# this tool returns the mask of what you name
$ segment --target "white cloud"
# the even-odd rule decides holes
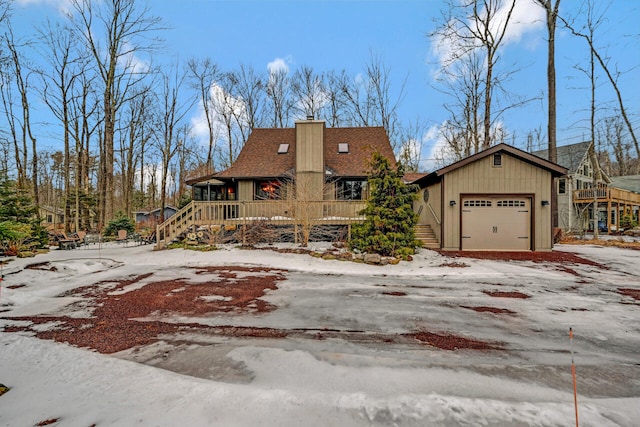
[[[503,48],[511,44],[516,44],[521,42],[526,34],[538,31],[546,27],[546,16],[543,8],[532,0],[521,0],[516,2],[501,46]],[[441,66],[449,65],[460,56],[464,57],[461,40],[454,37],[439,34],[432,37],[431,52]],[[503,2],[493,17],[490,30],[492,34],[497,35],[504,26],[504,22],[508,14],[511,2]],[[451,29],[450,33],[466,33],[461,23],[451,20],[448,24]],[[529,43],[530,48],[537,46],[538,38],[526,38],[527,41],[535,39],[536,43]],[[466,25],[472,28],[476,27],[475,23],[467,20]]]
[[[211,102],[213,103],[209,106],[214,130],[214,139],[217,140],[219,136],[226,134],[226,127],[223,117],[219,111],[233,112],[233,114],[239,117],[246,117],[246,106],[242,99],[233,96],[228,93],[218,84],[214,82],[210,89]],[[192,135],[204,146],[208,145],[209,137],[209,128],[207,122],[204,106],[201,101],[198,105],[198,111],[195,117],[191,118],[192,130]]]
[[[271,74],[278,72],[282,72],[289,73],[289,64],[292,58],[288,57],[286,58],[276,58],[272,61],[267,64],[267,68]]]
[[[426,131],[422,137],[420,161],[420,170],[430,172],[437,169],[442,166],[438,160],[438,159],[442,158],[441,152],[445,145],[444,141],[442,138],[441,128],[443,127],[444,123],[437,125],[433,125]]]
[[[119,57],[118,63],[121,67],[125,69],[130,70],[135,73],[145,73],[149,72],[151,67],[149,62],[135,55],[136,51],[134,47],[130,45],[125,43],[122,50],[129,53]]]
[[[66,13],[72,10],[72,0],[15,0],[16,4],[21,7],[28,7],[32,5],[47,5],[55,8],[62,13]]]

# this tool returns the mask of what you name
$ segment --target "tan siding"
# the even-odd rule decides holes
[[[249,200],[253,200],[254,196],[254,185],[253,181],[249,180],[242,180],[238,182],[238,201]]]
[[[324,142],[324,121],[316,121],[314,122],[300,122],[296,123],[296,172],[324,172],[323,144]]]
[[[548,250],[552,247],[550,227],[551,221],[551,206],[540,207],[541,200],[551,200],[550,194],[551,186],[551,174],[545,170],[503,153],[501,167],[492,167],[493,157],[489,156],[450,172],[444,176],[445,193],[443,202],[444,206],[444,233],[443,248],[453,250],[459,249],[460,241],[460,194],[533,194],[532,213],[535,222],[534,228],[535,250]],[[449,207],[449,200],[456,200],[456,207]]]
[[[441,195],[441,184],[437,183],[426,188],[429,192],[429,201],[426,203],[424,202],[423,193],[425,189],[420,189],[419,196],[414,202],[414,211],[418,211],[422,205],[422,210],[417,224],[425,224],[431,226],[439,241],[441,238],[441,233],[442,213],[441,208],[442,204]]]

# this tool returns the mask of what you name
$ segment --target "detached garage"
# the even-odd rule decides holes
[[[419,225],[432,229],[439,242],[439,247],[445,250],[548,251],[552,249],[553,182],[555,178],[565,175],[568,170],[558,165],[505,144],[500,144],[422,177],[413,183],[420,186],[421,196],[414,203],[415,210],[419,215]]]

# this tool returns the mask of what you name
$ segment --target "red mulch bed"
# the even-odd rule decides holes
[[[9,319],[29,321],[36,325],[58,321],[57,327],[44,331],[37,331],[30,327],[17,326],[5,327],[5,332],[18,332],[31,331],[39,338],[65,342],[81,347],[88,347],[103,353],[112,353],[136,346],[148,344],[156,340],[159,335],[191,330],[213,330],[222,333],[230,330],[223,327],[211,328],[195,323],[172,323],[139,319],[170,314],[192,316],[234,311],[262,312],[273,310],[273,306],[260,299],[266,289],[276,289],[276,282],[285,279],[281,271],[265,269],[236,267],[197,268],[197,274],[213,274],[219,276],[207,282],[190,283],[183,279],[151,283],[136,290],[113,295],[113,291],[122,291],[125,287],[137,283],[151,274],[147,274],[116,282],[106,282],[77,289],[67,295],[91,298],[89,307],[93,310],[91,318],[74,318],[63,316],[14,317]],[[275,335],[272,331],[267,334],[258,328],[235,328],[232,333],[247,336]],[[201,298],[213,295],[223,297],[215,300]],[[261,273],[247,276],[246,272]]]
[[[618,288],[618,292],[623,295],[629,296],[637,300],[640,300],[640,289],[624,288]]]
[[[526,294],[519,292],[515,291],[511,292],[503,291],[487,291],[485,290],[481,292],[493,297],[504,298],[516,298],[525,299],[530,298],[530,296]]]
[[[28,332],[40,338],[63,342],[109,354],[157,341],[161,335],[185,332],[207,333],[225,336],[280,339],[290,336],[311,339],[322,339],[333,338],[365,343],[389,343],[406,345],[416,341],[444,350],[470,349],[477,350],[501,350],[500,344],[479,341],[450,334],[439,334],[423,331],[400,334],[381,334],[363,331],[319,329],[294,329],[286,330],[269,328],[230,326],[211,327],[195,323],[171,323],[171,316],[207,316],[230,312],[261,313],[275,310],[274,306],[260,299],[267,290],[275,290],[277,282],[284,279],[284,271],[262,268],[223,267],[198,267],[195,274],[214,276],[208,281],[192,283],[186,279],[152,282],[133,290],[126,291],[128,287],[152,276],[151,273],[116,281],[107,281],[75,289],[62,295],[86,298],[68,307],[79,311],[90,309],[92,317],[84,318],[60,316],[13,317],[5,319],[31,322],[30,326],[6,326],[4,332]],[[394,296],[405,296],[405,292],[389,291],[382,294]],[[40,330],[34,326],[52,323],[48,330]]]
[[[515,314],[515,312],[507,309],[497,308],[496,307],[482,306],[473,307],[469,306],[462,306],[462,308],[473,310],[477,312],[489,312],[497,314]]]
[[[422,331],[411,334],[404,334],[404,336],[410,337],[422,342],[441,349],[448,350],[468,349],[481,350],[498,350],[502,348],[498,345],[448,334],[444,335]]]
[[[530,261],[538,263],[555,263],[564,264],[568,263],[589,265],[604,269],[609,269],[604,265],[578,256],[567,252],[556,251],[544,252],[535,251],[519,252],[485,251],[438,251],[441,255],[453,258],[468,258],[492,260],[515,261]]]

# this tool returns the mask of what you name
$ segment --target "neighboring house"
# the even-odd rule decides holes
[[[186,182],[192,187],[192,202],[180,211],[174,218],[158,227],[158,246],[161,247],[189,227],[205,225],[245,225],[256,220],[293,225],[311,217],[324,225],[348,225],[361,220],[359,212],[364,207],[367,196],[368,162],[376,150],[396,165],[394,152],[383,127],[339,128],[327,128],[324,121],[309,119],[296,122],[295,128],[254,129],[231,167],[223,171],[192,179]]]
[[[596,216],[600,231],[618,230],[620,216],[637,210],[640,203],[640,196],[614,183],[601,168],[596,158],[592,159],[589,152],[592,144],[589,141],[557,147],[557,163],[568,169],[567,175],[558,179],[556,188],[558,212],[558,226],[566,232],[580,232],[594,229],[594,211]],[[543,150],[532,153],[543,158],[548,158],[548,150]],[[600,176],[596,181],[594,186],[594,178]]]
[[[149,211],[135,211],[135,220],[136,224],[151,224],[156,225],[160,223],[160,217],[161,209],[157,208]],[[174,215],[178,210],[178,209],[172,206],[165,206],[163,220],[166,220]]]
[[[44,227],[50,230],[64,229],[64,212],[62,209],[48,206],[40,206],[39,210],[39,214],[42,219],[41,224]]]
[[[636,221],[640,222],[640,175],[630,175],[626,176],[612,177],[610,187],[614,192],[619,194],[623,200],[622,207],[619,214],[624,214],[631,215]],[[609,221],[613,224],[618,224],[614,221]]]
[[[439,242],[439,247],[446,250],[550,251],[553,245],[552,203],[553,179],[564,175],[568,171],[563,167],[505,144],[500,144],[412,181],[420,187],[419,197],[414,203],[414,207],[419,216],[419,223],[430,226]]]
[[[41,206],[39,209],[40,216],[42,219],[41,225],[50,230],[64,230],[64,210],[61,208],[56,208],[49,206]],[[87,217],[79,218],[79,229],[84,230],[93,230],[96,228],[95,213],[92,209],[87,212]],[[76,220],[75,213],[76,213],[75,209],[71,209],[70,214],[70,227],[72,231],[76,231],[75,228]]]

